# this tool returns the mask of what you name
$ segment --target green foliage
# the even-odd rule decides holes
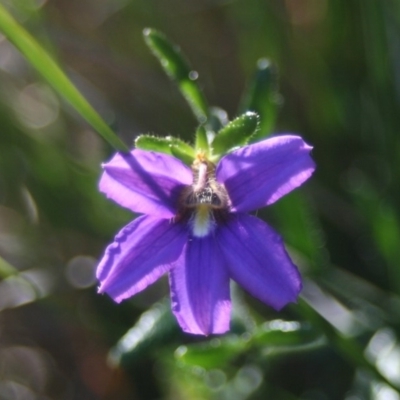
[[[196,151],[202,151],[206,154],[210,153],[209,152],[209,146],[207,134],[207,131],[204,125],[200,125],[197,129],[195,135],[195,147]]]
[[[277,68],[268,59],[260,59],[257,63],[257,68],[244,96],[241,105],[241,112],[245,112],[247,109],[253,111],[259,115],[260,119],[259,127],[256,133],[252,136],[251,141],[254,142],[262,139],[271,134],[275,126],[277,118],[278,108],[280,104],[280,96],[278,90]]]
[[[269,322],[256,327],[252,332],[241,336],[229,334],[221,338],[215,338],[206,342],[179,347],[176,352],[176,357],[179,361],[187,366],[198,366],[206,369],[221,368],[225,368],[236,359],[243,357],[258,357],[261,359],[265,358],[270,360],[274,357],[278,357],[284,354],[292,354],[295,352],[316,349],[325,344],[323,339],[319,335],[317,331],[307,326],[302,326],[297,322],[291,321],[273,320]]]
[[[249,138],[256,134],[257,130],[258,130],[259,118],[257,114],[252,112],[247,112],[229,123],[220,130],[218,132],[211,144],[214,155],[223,155],[234,148],[243,146],[248,142]]]
[[[110,361],[114,364],[129,367],[140,365],[140,362],[151,354],[156,355],[157,349],[161,348],[172,340],[175,341],[176,334],[179,333],[179,328],[170,311],[169,302],[164,301],[163,303],[158,303],[154,305],[142,315],[133,328],[129,329],[126,333],[113,348],[110,353]]]
[[[196,82],[198,77],[197,72],[191,69],[182,54],[178,46],[173,44],[161,33],[153,29],[146,28],[143,32],[146,43],[154,54],[159,60],[166,73],[176,82],[180,90],[200,123],[206,122],[208,115],[208,107],[203,94]]]
[[[86,121],[90,123],[103,137],[107,141],[117,150],[127,150],[127,148],[91,106],[70,81],[64,73],[54,61],[52,57],[44,50],[26,30],[14,20],[4,7],[0,3],[0,31],[4,33],[7,37],[21,52],[38,72],[48,81],[50,85],[76,109]]]
[[[157,399],[334,399],[353,398],[379,400],[388,392],[392,399],[399,396],[397,360],[400,334],[400,206],[400,143],[397,129],[400,125],[398,71],[400,23],[400,2],[349,2],[344,0],[295,3],[254,0],[207,4],[179,1],[166,2],[92,1],[77,9],[76,2],[17,1],[2,1],[0,9],[0,85],[0,316],[2,320],[2,363],[0,396],[66,398],[73,393],[76,398]],[[101,111],[128,142],[140,132],[155,132],[161,136],[139,135],[135,147],[170,154],[190,165],[199,150],[215,160],[237,146],[258,141],[275,132],[299,132],[312,147],[318,170],[308,185],[257,214],[283,235],[289,251],[305,279],[301,300],[277,313],[235,289],[231,332],[217,337],[199,338],[182,333],[171,313],[169,299],[159,303],[168,290],[164,281],[119,306],[97,293],[93,270],[105,246],[122,225],[135,217],[114,205],[97,192],[100,164],[112,154],[92,128],[118,151],[127,148],[93,108]],[[168,84],[159,69],[151,70],[149,47],[175,85]],[[158,30],[144,29],[145,25],[159,27],[186,49],[186,56]],[[48,83],[61,98],[41,96],[44,91],[51,92]],[[187,59],[202,73],[201,86],[197,76]],[[79,92],[63,71],[73,74]],[[182,93],[197,121],[181,101]],[[209,107],[205,93],[212,103],[224,108]],[[39,72],[40,79],[26,65]]]
[[[191,146],[179,139],[174,137],[169,136],[165,137],[159,137],[148,135],[139,135],[135,140],[135,146],[140,149],[154,151],[169,154],[174,156],[190,166],[195,158],[195,150]]]

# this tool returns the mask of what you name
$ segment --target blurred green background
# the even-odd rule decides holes
[[[134,216],[105,199],[96,189],[102,164],[115,152],[46,82],[4,36],[0,36],[0,300],[0,399],[143,399],[200,400],[205,399],[400,400],[400,230],[399,221],[400,199],[400,0],[0,0],[0,4],[46,49],[94,108],[130,148],[138,134],[173,135],[190,142],[198,124],[178,89],[168,78],[144,42],[142,32],[145,27],[157,28],[178,44],[199,76],[198,82],[211,104],[226,110],[229,120],[237,116],[259,60],[267,57],[279,70],[279,93],[274,96],[279,108],[273,132],[296,132],[313,145],[317,171],[309,183],[259,214],[282,234],[305,279],[301,301],[278,314],[234,287],[235,310],[231,333],[215,338],[200,338],[182,334],[170,314],[166,279],[119,306],[106,296],[97,295],[94,274],[97,261],[108,242]]]

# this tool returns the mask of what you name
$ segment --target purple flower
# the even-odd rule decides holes
[[[229,286],[230,277],[251,294],[277,310],[296,300],[301,288],[301,279],[298,271],[285,250],[281,237],[263,221],[246,213],[273,203],[308,179],[316,167],[309,155],[311,149],[299,136],[286,135],[274,137],[236,150],[224,156],[215,167],[201,153],[191,168],[169,155],[137,149],[128,154],[117,154],[103,166],[104,170],[100,183],[100,190],[117,203],[137,213],[144,214],[123,228],[107,248],[97,270],[97,276],[100,282],[99,293],[107,292],[117,303],[138,293],[168,272],[171,292],[172,310],[183,330],[193,334],[223,333],[229,329],[231,305]]]

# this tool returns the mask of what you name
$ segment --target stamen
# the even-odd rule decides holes
[[[196,237],[204,237],[210,234],[214,229],[218,223],[223,222],[230,205],[228,194],[224,186],[217,182],[215,175],[215,166],[205,159],[197,159],[193,164],[192,168],[194,181],[193,185],[185,187],[180,194],[178,206],[178,213],[175,219],[177,221],[187,221],[191,229],[192,235]]]

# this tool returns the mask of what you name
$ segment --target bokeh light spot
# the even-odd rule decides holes
[[[96,259],[92,257],[79,255],[75,257],[68,262],[66,269],[66,276],[70,284],[75,287],[83,289],[91,286],[95,284],[96,279],[95,275]]]

